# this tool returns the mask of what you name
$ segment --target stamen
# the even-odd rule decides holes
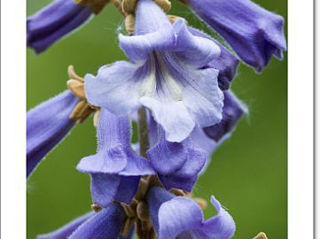
[[[252,239],[268,239],[265,233],[264,232],[260,232],[257,236]]]
[[[92,204],[91,207],[92,210],[96,212],[98,212],[103,209],[97,204]]]
[[[100,13],[100,12],[104,7],[110,0],[75,0],[76,3],[79,4],[87,6],[89,6],[94,13],[96,14]]]

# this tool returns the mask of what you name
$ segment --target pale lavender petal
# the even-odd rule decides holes
[[[207,135],[209,137],[217,142],[227,134],[232,132],[235,128],[239,120],[243,114],[247,112],[247,110],[243,103],[239,101],[235,95],[230,91],[224,91],[224,98],[223,117],[220,123],[214,125],[209,127],[204,127],[204,131]]]
[[[87,220],[92,217],[95,213],[94,212],[90,212],[77,218],[67,224],[61,228],[55,231],[51,232],[50,233],[37,236],[37,239],[65,239],[69,237],[77,228]]]
[[[176,197],[164,203],[160,206],[158,215],[159,219],[159,239],[174,239],[178,237],[182,233],[186,231],[196,230],[201,227],[204,219],[202,211],[198,204],[193,201],[192,199],[184,197]]]
[[[44,156],[58,144],[68,133],[74,125],[75,121],[70,119],[69,117],[77,103],[80,101],[72,93],[68,90],[44,102],[27,112],[27,177],[30,174]]]
[[[282,51],[286,49],[286,42],[283,31],[283,25],[284,21],[282,17],[266,10],[249,0],[234,0],[230,1],[220,0],[187,0],[187,2],[192,9],[227,41],[243,61],[252,66],[258,71],[261,71],[268,63],[272,55],[282,58]]]
[[[93,105],[108,109],[111,112],[118,115],[127,115],[140,107],[139,98],[139,89],[142,82],[138,80],[143,78],[148,72],[148,68],[139,67],[131,63],[123,61],[119,61],[111,65],[107,65],[100,68],[96,78],[88,73],[85,77],[85,90],[88,101]]]
[[[40,53],[45,50],[55,42],[82,25],[89,19],[92,14],[92,12],[89,7],[77,4],[72,0],[55,0],[50,4],[46,7],[27,19],[27,45],[32,48],[38,53]]]
[[[117,239],[122,228],[126,215],[122,207],[118,203],[114,203],[107,207],[103,209],[88,220],[80,226],[77,230],[73,232],[69,239],[83,239],[87,238],[94,239]]]

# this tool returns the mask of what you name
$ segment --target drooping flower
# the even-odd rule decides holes
[[[151,218],[159,239],[224,239],[228,239],[232,237],[235,231],[235,223],[230,215],[212,195],[211,202],[217,212],[215,216],[207,220],[204,220],[203,212],[198,204],[190,198],[178,196],[178,197],[158,187],[154,187],[150,189],[147,197]]]
[[[30,110],[27,114],[27,175],[28,177],[43,157],[59,143],[68,133],[75,124],[76,121],[69,118],[74,108],[80,100],[69,90],[67,90],[62,93]]]
[[[234,0],[230,1],[222,0],[181,0],[187,3],[194,12],[222,36],[230,45],[244,62],[254,67],[257,71],[261,71],[268,63],[272,55],[282,59],[282,51],[286,49],[286,42],[283,31],[283,27],[284,21],[282,17],[266,10],[250,0]]]
[[[105,0],[95,1],[99,3],[99,5],[97,9],[94,4],[89,1],[83,0],[76,4],[75,0],[55,0],[50,4],[46,7],[27,19],[27,46],[33,48],[37,53],[41,53],[49,47],[54,43],[69,33],[80,27],[82,25],[87,21],[88,21],[93,13],[98,13],[108,1]]]
[[[135,36],[119,35],[120,46],[132,62],[120,61],[100,68],[96,77],[87,74],[85,78],[85,90],[89,102],[93,105],[105,108],[118,115],[122,115],[137,110],[140,106],[144,106],[151,110],[153,117],[164,128],[167,141],[180,142],[187,138],[196,126],[205,127],[219,123],[222,117],[223,95],[218,86],[218,71],[207,64],[220,55],[220,48],[211,40],[207,38],[193,35],[189,31],[183,20],[177,20],[174,24],[170,23],[167,17],[154,1],[148,0],[139,0],[136,10]]]
[[[223,117],[221,121],[217,124],[209,127],[206,127],[203,129],[207,135],[209,137],[217,142],[227,134],[231,132],[235,128],[237,123],[243,114],[247,112],[247,110],[244,104],[240,102],[234,94],[230,91],[224,91],[224,98]]]
[[[102,108],[99,118],[97,129],[98,146],[96,154],[82,159],[77,166],[78,171],[91,174],[91,190],[93,201],[97,205],[104,207],[108,206],[111,202],[116,201],[124,202],[129,204],[136,193],[138,188],[140,177],[144,175],[152,175],[155,173],[148,161],[135,153],[131,147],[131,125],[128,116],[118,117]]]
[[[38,236],[37,239],[82,239],[86,238],[95,239],[119,239],[121,238],[119,234],[122,228],[126,215],[122,207],[118,203],[114,203],[96,213],[89,213],[81,217],[76,219],[62,228],[48,234]],[[132,235],[126,238],[132,238]]]
[[[149,128],[149,132],[152,146],[148,152],[148,156],[151,164],[157,173],[162,183],[166,189],[177,188],[190,192],[191,191],[199,173],[205,164],[208,157],[208,153],[194,143],[190,137],[179,143],[175,142],[170,142],[165,139],[162,127],[155,122],[152,117],[150,117]]]

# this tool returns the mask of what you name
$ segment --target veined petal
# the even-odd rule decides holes
[[[124,177],[116,175],[96,173],[97,174],[91,174],[91,193],[93,202],[98,205],[102,207],[107,207],[111,203],[115,201],[123,202],[129,204],[136,193],[138,188],[139,182],[140,177],[137,176],[133,177]]]
[[[197,29],[192,27],[188,27],[188,29],[193,35],[198,36],[209,39],[214,42],[218,45],[221,51],[221,53],[219,57],[214,59],[207,64],[207,67],[217,69],[219,72],[218,79],[219,87],[221,90],[225,90],[229,89],[232,81],[235,77],[239,63],[239,60],[227,49],[220,43],[207,34]]]
[[[252,66],[258,71],[261,71],[268,63],[272,55],[282,58],[282,51],[286,49],[286,42],[283,31],[283,25],[284,21],[282,17],[266,10],[249,0],[234,0],[230,1],[220,0],[187,0],[187,2],[192,9],[227,41],[243,61]]]
[[[75,121],[70,119],[69,117],[77,103],[79,102],[79,99],[72,94],[71,91],[68,90],[44,102],[27,112],[27,177],[30,174],[44,156],[58,144],[68,133],[74,125]]]
[[[95,213],[94,212],[90,212],[77,218],[72,221],[61,228],[55,231],[51,232],[50,233],[37,236],[37,239],[65,239],[69,237],[77,228],[87,220],[92,217]]]
[[[69,239],[81,239],[85,238],[96,239],[117,239],[120,231],[122,227],[126,216],[124,210],[118,203],[114,203],[103,209],[88,220],[80,226],[77,230],[73,232]]]
[[[224,99],[223,116],[221,122],[212,126],[206,127],[205,126],[204,131],[207,135],[209,137],[217,142],[227,134],[232,132],[233,131],[242,115],[247,112],[247,110],[243,103],[239,101],[239,99],[230,91],[224,91]]]
[[[148,97],[142,97],[140,100],[141,104],[145,106],[151,110],[152,114],[155,119],[164,129],[166,133],[166,139],[171,142],[180,142],[184,140],[192,131],[195,126],[195,122],[191,117],[186,107],[182,101],[176,101],[172,100],[160,99]]]
[[[140,106],[139,101],[139,91],[141,83],[140,78],[144,78],[147,73],[148,69],[133,64],[125,61],[119,61],[111,65],[107,65],[100,68],[97,77],[87,74],[84,79],[86,84],[84,85],[87,98],[90,104],[107,109],[113,113],[119,115],[126,115],[135,110]]]
[[[71,32],[83,24],[89,19],[92,14],[92,12],[89,7],[77,4],[72,0],[56,0],[42,10],[27,19],[27,45],[32,48],[38,53],[40,53],[45,50],[51,45],[58,40],[67,34]]]

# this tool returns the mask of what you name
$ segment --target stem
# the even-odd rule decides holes
[[[147,151],[149,148],[150,147],[149,142],[148,131],[147,116],[146,111],[144,107],[141,107],[138,111],[138,134],[140,146],[140,155],[146,158],[147,158]]]

